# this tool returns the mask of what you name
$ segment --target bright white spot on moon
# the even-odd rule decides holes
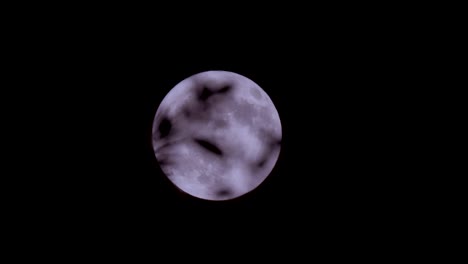
[[[253,81],[236,73],[224,71],[209,71],[193,75],[177,84],[165,97],[157,110],[153,125],[153,147],[157,159],[164,173],[174,185],[184,192],[195,197],[208,200],[227,200],[241,196],[257,188],[273,170],[279,156],[282,133],[280,118],[274,104],[266,93]]]

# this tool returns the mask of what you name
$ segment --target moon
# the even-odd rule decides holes
[[[279,115],[271,99],[262,88],[253,81],[237,73],[226,71],[206,71],[191,76],[183,80],[170,90],[160,104],[156,112],[152,129],[152,143],[156,159],[165,175],[180,190],[194,197],[206,200],[220,201],[234,199],[252,191],[262,183],[272,171],[280,154],[282,131]]]

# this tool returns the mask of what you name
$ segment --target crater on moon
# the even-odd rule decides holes
[[[208,71],[193,75],[183,80],[170,90],[158,107],[153,124],[152,143],[156,158],[162,170],[171,182],[181,190],[194,197],[207,200],[227,200],[236,198],[254,190],[266,179],[273,169],[278,159],[281,145],[270,142],[281,142],[282,132],[280,119],[277,111],[268,95],[253,81],[236,73],[225,71]]]

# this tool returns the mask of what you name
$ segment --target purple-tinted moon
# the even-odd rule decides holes
[[[153,125],[153,147],[156,158],[163,172],[176,187],[189,195],[206,200],[227,200],[239,197],[257,188],[272,171],[279,157],[282,132],[280,119],[274,104],[264,90],[251,80],[236,73],[224,71],[208,71],[193,75],[183,80],[170,90],[161,103],[156,113]]]

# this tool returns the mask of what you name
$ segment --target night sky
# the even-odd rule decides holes
[[[243,46],[230,45],[212,49],[165,49],[147,44],[140,48],[134,47],[134,52],[107,52],[100,63],[85,71],[96,75],[85,89],[93,105],[84,104],[88,126],[84,132],[92,141],[84,141],[91,154],[85,160],[83,189],[91,191],[91,199],[85,201],[97,212],[110,219],[116,217],[141,227],[162,221],[170,228],[177,228],[179,222],[189,221],[193,217],[204,227],[232,225],[262,225],[267,222],[293,229],[308,228],[315,222],[319,230],[335,230],[344,223],[361,226],[376,223],[373,219],[382,217],[391,198],[386,196],[395,177],[385,149],[393,140],[389,133],[392,129],[385,122],[387,111],[384,106],[388,104],[384,82],[378,79],[383,73],[373,65],[372,59],[357,51],[348,53],[336,46],[320,43],[304,47],[268,48],[268,41],[248,49]],[[153,119],[160,102],[170,89],[183,79],[197,73],[209,70],[221,70],[237,72],[253,80],[265,90],[275,104],[282,122],[283,134],[281,153],[276,166],[267,180],[254,191],[235,200],[224,202],[207,202],[180,193],[163,175],[154,156],[151,144],[151,131]]]
[[[263,243],[270,245],[287,243],[297,236],[306,240],[317,238],[325,244],[336,239],[352,240],[357,236],[383,234],[396,230],[401,219],[398,213],[404,203],[405,173],[397,164],[408,161],[399,159],[399,138],[406,132],[395,124],[401,113],[395,99],[405,94],[401,80],[395,77],[400,73],[398,50],[373,28],[349,26],[345,22],[310,28],[304,24],[296,34],[292,29],[278,27],[268,30],[262,26],[245,31],[226,28],[216,34],[209,30],[170,29],[134,26],[140,24],[133,22],[134,27],[89,26],[89,31],[62,35],[54,46],[46,45],[36,61],[38,67],[44,67],[47,74],[37,79],[57,89],[44,88],[44,93],[57,98],[52,106],[47,106],[46,113],[57,117],[46,124],[54,128],[42,133],[50,140],[44,141],[44,149],[51,148],[46,142],[59,142],[53,158],[53,172],[39,182],[47,188],[37,197],[46,197],[41,213],[61,216],[57,223],[93,234],[101,233],[124,240],[150,241],[159,240],[169,243],[197,243],[187,238],[206,236],[213,242],[241,238],[251,248]],[[162,173],[154,155],[151,143],[152,124],[157,108],[168,91],[182,80],[194,74],[209,70],[232,71],[253,80],[270,96],[280,116],[282,127],[281,151],[277,164],[266,181],[253,191],[236,199],[222,202],[204,201],[179,192]],[[46,67],[37,61],[47,61]]]

